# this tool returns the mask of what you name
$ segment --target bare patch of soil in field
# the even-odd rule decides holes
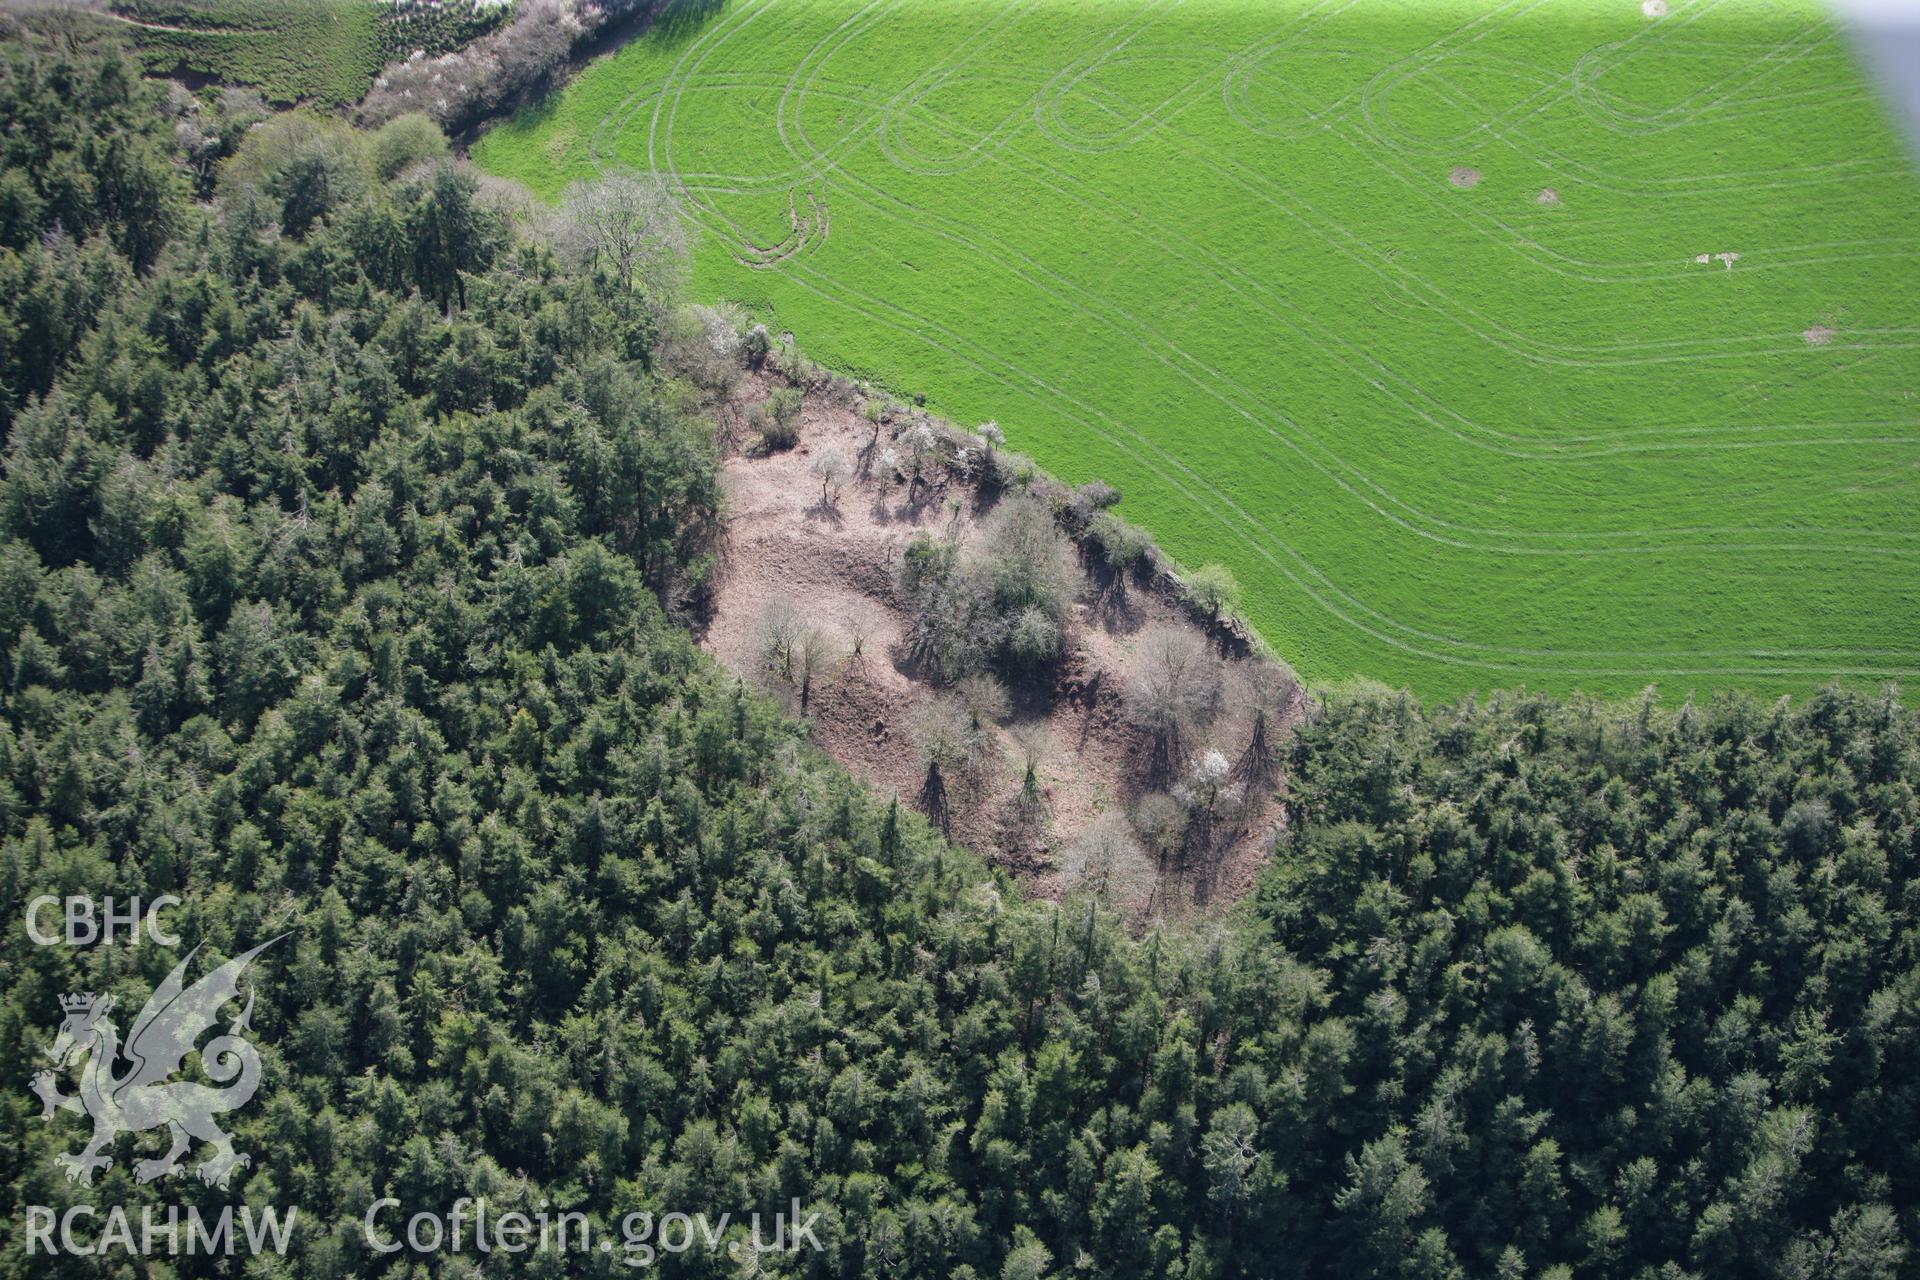
[[[1470,189],[1477,186],[1483,178],[1479,169],[1468,166],[1458,166],[1449,171],[1448,182],[1457,189]]]
[[[823,749],[877,789],[915,805],[927,771],[915,720],[939,693],[909,658],[907,601],[895,580],[903,552],[921,530],[956,537],[967,547],[997,499],[943,468],[919,486],[877,476],[871,460],[891,443],[892,427],[876,427],[828,389],[805,394],[798,445],[777,453],[735,452],[722,466],[728,508],[703,645],[729,669],[787,699]],[[1054,898],[1076,888],[1088,829],[1125,817],[1144,792],[1147,744],[1129,714],[1124,696],[1141,633],[1154,626],[1188,628],[1224,656],[1229,697],[1206,742],[1232,761],[1246,748],[1251,732],[1250,717],[1232,695],[1234,677],[1250,661],[1244,636],[1195,618],[1164,570],[1077,603],[1065,653],[1048,688],[1012,688],[1012,715],[991,729],[992,748],[970,776],[947,779],[952,837]],[[1107,881],[1110,898],[1139,916],[1174,915],[1233,901],[1250,889],[1283,818],[1279,800],[1270,792],[1247,798],[1201,864],[1164,870],[1138,849],[1116,860]],[[763,619],[786,601],[829,642],[833,657],[802,688],[768,668]],[[834,450],[856,467],[837,502],[824,500],[814,460]],[[763,374],[746,380],[729,412],[742,422],[779,381]],[[1037,820],[1019,800],[1030,755],[1044,804]],[[1281,744],[1306,704],[1296,687],[1270,737]]]

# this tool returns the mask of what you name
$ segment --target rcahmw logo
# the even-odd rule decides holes
[[[124,1207],[112,1206],[103,1213],[84,1203],[59,1214],[49,1206],[27,1206],[26,1233],[27,1252],[101,1257],[118,1251],[131,1256],[212,1256],[286,1252],[298,1210],[290,1207],[284,1214],[269,1206],[256,1213],[251,1205],[223,1206],[210,1223],[196,1206],[145,1206],[139,1210],[138,1224]],[[104,1220],[97,1234],[91,1228]],[[241,1229],[234,1230],[237,1215]]]
[[[218,1027],[223,1007],[240,999],[240,979],[255,959],[284,933],[224,963],[190,985],[185,978],[197,947],[159,984],[134,1019],[123,1042],[113,1017],[115,999],[109,994],[77,993],[60,997],[64,1019],[47,1056],[53,1067],[35,1073],[31,1088],[43,1103],[42,1120],[51,1122],[61,1110],[88,1118],[94,1130],[82,1150],[57,1152],[52,1160],[70,1181],[87,1186],[113,1161],[108,1152],[120,1135],[164,1129],[171,1143],[161,1155],[134,1163],[134,1175],[141,1184],[180,1175],[196,1142],[205,1156],[191,1171],[205,1184],[225,1189],[236,1170],[252,1164],[217,1118],[249,1103],[259,1087],[262,1061],[248,1037],[254,994],[250,983],[244,1005],[220,1033],[201,1045],[201,1037]],[[264,1210],[257,1222],[252,1207],[240,1207],[241,1232],[233,1231],[233,1206],[225,1206],[210,1225],[197,1209],[143,1208],[137,1233],[125,1209],[80,1204],[59,1213],[47,1206],[26,1206],[28,1249],[75,1253],[217,1252],[283,1250],[298,1209]],[[208,1083],[179,1077],[196,1049]],[[89,1222],[104,1224],[91,1243],[79,1236]],[[77,1075],[76,1092],[61,1091],[61,1073]]]

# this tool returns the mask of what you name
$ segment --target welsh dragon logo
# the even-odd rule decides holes
[[[225,1088],[168,1078],[181,1071],[200,1036],[217,1023],[222,1006],[239,997],[239,976],[278,936],[225,963],[188,987],[183,978],[197,948],[178,964],[153,993],[133,1023],[123,1051],[117,1029],[108,1016],[115,1004],[112,995],[79,994],[60,997],[66,1017],[48,1054],[56,1068],[36,1073],[31,1087],[44,1104],[43,1121],[50,1121],[57,1109],[85,1115],[94,1122],[93,1135],[81,1153],[59,1153],[54,1159],[70,1181],[91,1185],[94,1173],[112,1164],[105,1152],[119,1134],[167,1127],[172,1147],[161,1157],[137,1162],[135,1176],[142,1183],[183,1172],[181,1160],[195,1139],[212,1147],[212,1154],[194,1170],[207,1184],[224,1188],[235,1169],[250,1165],[252,1157],[234,1150],[232,1137],[214,1119],[247,1103],[258,1089],[261,1067],[258,1051],[245,1038],[253,1005],[251,987],[243,1011],[199,1052],[204,1073]],[[60,1093],[57,1073],[81,1061],[77,1095]]]

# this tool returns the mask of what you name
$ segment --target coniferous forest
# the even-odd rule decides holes
[[[1253,897],[1219,919],[1140,927],[1087,896],[1046,903],[828,762],[784,713],[704,658],[689,636],[721,511],[708,402],[667,355],[682,335],[672,286],[569,263],[417,117],[369,133],[214,92],[189,108],[110,45],[11,30],[0,66],[0,707],[0,1044],[6,1045],[0,1275],[302,1277],[634,1274],[621,1254],[380,1254],[362,1232],[368,1205],[579,1208],[616,1235],[625,1214],[818,1210],[818,1251],[659,1254],[660,1275],[1005,1277],[1905,1277],[1920,1262],[1920,718],[1895,692],[1816,690],[1777,706],[1734,696],[1621,705],[1506,693],[1434,708],[1382,690],[1327,691],[1286,749],[1286,829]],[[252,971],[261,1095],[227,1122],[252,1163],[227,1188],[133,1176],[161,1140],[127,1137],[90,1187],[65,1179],[54,1155],[81,1147],[85,1120],[44,1111],[31,1086],[70,992],[113,993],[125,1025],[180,957],[162,946],[37,946],[21,923],[36,895],[179,896],[168,926],[211,958],[284,934]],[[251,1258],[30,1257],[24,1211],[78,1203],[297,1206],[291,1247]]]

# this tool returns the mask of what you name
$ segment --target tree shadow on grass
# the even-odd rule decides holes
[[[650,27],[664,39],[671,40],[683,39],[721,13],[725,7],[725,0],[669,0],[666,4],[656,10]]]
[[[576,68],[595,57],[618,49],[636,39],[651,37],[667,44],[679,43],[688,39],[724,10],[727,0],[664,0],[664,4],[638,4],[628,16],[613,21],[584,45],[577,48],[570,60]]]

